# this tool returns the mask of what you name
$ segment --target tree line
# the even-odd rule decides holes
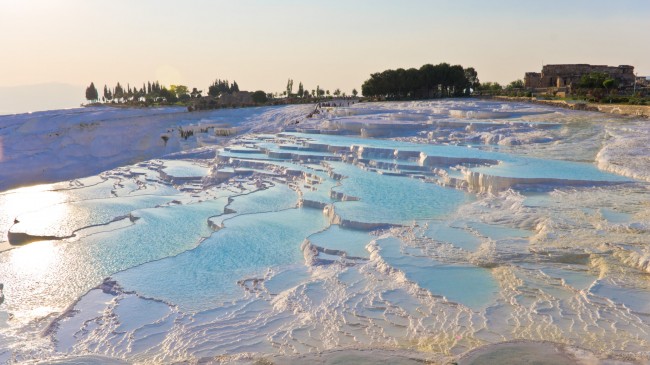
[[[406,69],[401,68],[394,70],[390,69],[385,71],[371,74],[369,79],[362,84],[362,92],[363,96],[390,100],[411,99],[426,99],[470,95],[471,91],[480,85],[477,73],[473,67],[465,68],[460,65],[451,65],[447,63],[441,63],[437,65],[425,64],[418,69],[414,68]]]
[[[298,98],[302,99],[317,98],[328,97],[332,96],[337,97],[347,97],[346,92],[342,92],[339,88],[335,89],[331,94],[329,90],[321,89],[318,84],[315,89],[310,90],[304,87],[303,83],[299,82],[298,88],[296,93],[293,92],[293,86],[294,82],[293,79],[288,79],[285,90],[281,95],[290,98]],[[355,98],[358,95],[358,91],[354,88],[351,93]],[[280,96],[277,94],[269,94],[269,97],[275,97]]]
[[[228,80],[223,80],[217,79],[214,83],[210,85],[208,91],[208,95],[216,97],[222,94],[231,94],[235,92],[239,92],[239,86],[235,80],[231,85]]]
[[[530,93],[524,90],[524,81],[520,79],[517,79],[504,86],[496,82],[486,82],[482,83],[475,89],[475,93],[479,95],[496,95],[519,96],[525,96]]]
[[[129,84],[125,87],[119,82],[113,87],[104,85],[102,97],[92,81],[86,89],[85,96],[88,101],[110,103],[134,103],[138,102],[157,103],[168,103],[185,102],[193,98],[199,98],[203,96],[203,91],[193,87],[191,92],[186,85],[172,85],[168,88],[157,81],[144,83],[141,88],[133,87]],[[285,91],[281,93],[267,93],[261,90],[254,92],[257,100],[262,100],[260,94],[264,93],[266,99],[277,99],[281,97],[306,99],[333,96],[337,97],[341,96],[346,97],[346,93],[337,88],[331,94],[329,90],[321,89],[319,85],[311,91],[305,88],[301,82],[299,83],[297,93],[293,93],[293,80],[289,78]],[[231,94],[240,92],[239,84],[235,81],[231,83],[227,80],[216,79],[209,87],[207,95],[215,98],[225,94]],[[356,97],[359,92],[353,88],[352,95]]]
[[[170,85],[169,88],[161,84],[157,81],[152,82],[148,81],[139,88],[133,87],[129,83],[125,88],[119,81],[115,86],[111,87],[104,85],[101,97],[93,82],[86,88],[85,95],[87,101],[94,102],[114,103],[123,104],[138,104],[151,105],[155,103],[170,104],[181,102],[186,102],[194,98],[199,98],[203,96],[203,91],[193,87],[191,92],[188,87],[184,85]],[[231,94],[234,92],[239,92],[239,87],[236,81],[231,84],[226,80],[217,79],[210,86],[208,92],[210,96],[217,97],[224,93]]]
[[[102,95],[93,82],[86,88],[85,95],[86,99],[92,103],[105,103],[138,106],[169,105],[179,105],[187,106],[189,110],[202,110],[229,107],[235,107],[261,105],[274,105],[300,103],[309,103],[335,97],[348,96],[338,88],[333,91],[321,89],[319,85],[310,91],[299,81],[298,90],[294,94],[294,84],[292,79],[288,79],[285,91],[278,93],[267,93],[261,90],[253,92],[241,91],[237,82],[218,78],[208,86],[207,95],[203,96],[203,91],[194,88],[190,91],[186,85],[171,85],[167,87],[156,81],[143,83],[141,87],[132,87],[129,83],[125,86],[118,81],[114,87],[104,86]],[[352,96],[356,97],[358,93],[357,89],[352,89]]]

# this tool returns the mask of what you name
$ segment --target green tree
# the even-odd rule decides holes
[[[333,95],[337,96],[338,97],[341,93],[340,89],[337,88],[333,93]]]
[[[192,92],[190,94],[192,98],[200,98],[202,95],[202,90],[197,90],[197,88],[193,88]]]
[[[472,90],[476,90],[480,87],[480,82],[478,78],[478,74],[476,70],[472,67],[471,67],[464,69],[466,80],[467,78],[468,83],[468,87],[466,91],[466,95],[470,94]]]
[[[160,97],[164,98],[168,103],[174,103],[178,101],[178,98],[177,98],[175,93],[172,92],[163,86],[158,93]]]
[[[479,90],[483,91],[494,92],[499,92],[503,90],[503,88],[499,83],[495,82],[484,82],[486,83],[481,83],[479,87]]]
[[[287,97],[290,97],[292,93],[293,85],[293,81],[292,79],[288,79],[287,85],[286,88],[286,93]]]
[[[88,101],[92,101],[94,102],[98,100],[99,98],[97,89],[95,87],[93,82],[91,82],[91,83],[86,89],[85,94],[86,98]]]
[[[476,71],[472,68],[465,69],[459,65],[451,65],[447,63],[441,63],[437,65],[426,64],[419,69],[411,68],[406,70],[401,68],[394,70],[388,70],[371,74],[369,79],[362,84],[362,95],[367,96],[390,99],[407,99],[430,98],[452,96],[460,96],[469,94],[471,86],[478,84],[478,77]]]
[[[609,78],[603,81],[603,86],[608,90],[610,90],[617,87],[618,85],[618,81],[612,78]]]
[[[591,89],[604,88],[604,82],[610,77],[605,73],[593,72],[582,76],[578,85],[579,87],[584,88]]]
[[[304,88],[302,82],[299,82],[298,90],[298,94],[297,95],[302,98],[304,95]]]
[[[219,96],[220,92],[220,91],[217,85],[217,81],[214,81],[216,82],[209,86],[208,91],[208,95],[214,97],[215,97]]]
[[[523,80],[519,79],[511,82],[506,86],[506,89],[511,90],[516,89],[520,89],[524,88],[524,84]]]
[[[217,97],[223,94],[231,94],[239,91],[239,87],[236,81],[231,84],[229,84],[228,80],[223,80],[217,79],[214,83],[210,85],[208,91],[208,95],[215,97]]]
[[[170,92],[174,93],[178,99],[181,99],[186,97],[189,93],[188,87],[184,85],[171,85],[170,88]]]
[[[603,85],[608,92],[610,96],[609,101],[612,102],[612,97],[611,99],[612,94],[614,94],[617,87],[618,87],[618,81],[612,78],[607,78],[603,83]]]
[[[356,88],[352,90],[352,94],[355,98],[358,94],[358,91],[356,89]]]
[[[103,92],[103,96],[106,101],[111,101],[113,97],[111,90],[108,87],[107,89],[107,85],[105,85],[104,88]]]
[[[121,86],[119,82],[117,82],[117,84],[114,89],[113,96],[118,102],[124,97],[124,90],[122,86]]]
[[[264,91],[260,90],[256,90],[252,95],[252,99],[254,103],[259,104],[263,104],[267,102],[268,100],[267,94]]]

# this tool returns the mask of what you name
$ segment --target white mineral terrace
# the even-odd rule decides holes
[[[389,359],[394,363],[480,363],[487,344],[510,356],[538,356],[548,363],[630,363],[650,361],[650,133],[647,121],[531,105],[465,100],[425,102],[367,103],[320,109],[310,118],[314,105],[243,109],[188,113],[175,109],[143,110],[87,109],[0,117],[0,186],[5,190],[0,193],[0,281],[5,302],[0,305],[0,362],[97,363],[169,363],[173,362],[330,364]],[[180,138],[179,129],[195,131],[188,139]],[[15,189],[22,184],[48,183]]]

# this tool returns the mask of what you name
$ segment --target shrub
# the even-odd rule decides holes
[[[268,100],[267,94],[264,91],[260,90],[256,90],[252,95],[252,99],[254,103],[259,104],[263,104],[267,102]]]

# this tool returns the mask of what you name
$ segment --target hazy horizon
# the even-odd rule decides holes
[[[0,86],[0,115],[16,114],[46,110],[75,108],[80,107],[82,102],[87,102],[84,98],[85,86],[65,84],[66,83],[51,82],[53,83],[44,83],[27,85],[4,87]]]
[[[349,93],[375,72],[391,68],[419,67],[424,64],[445,62],[476,68],[481,81],[509,82],[523,77],[524,72],[541,70],[542,64],[583,63],[615,65],[632,64],[637,75],[650,75],[650,49],[641,44],[650,33],[650,1],[632,0],[613,5],[609,2],[578,0],[560,3],[532,3],[509,0],[487,3],[476,1],[408,1],[397,4],[387,1],[371,1],[312,3],[290,0],[264,1],[198,1],[183,5],[170,1],[106,2],[80,0],[58,1],[37,0],[27,1],[5,0],[0,5],[0,32],[8,36],[2,40],[3,56],[0,60],[0,87],[58,83],[84,88],[93,81],[100,91],[105,83],[111,87],[117,82],[140,86],[144,82],[157,80],[166,85],[180,84],[205,90],[215,78],[236,80],[243,90],[282,91],[288,78],[304,84],[307,89],[339,89]]]

